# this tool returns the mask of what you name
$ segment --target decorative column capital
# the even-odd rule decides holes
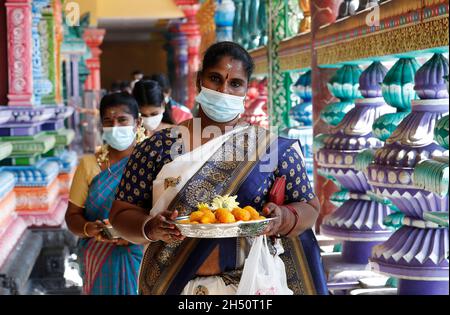
[[[92,28],[86,28],[83,34],[83,38],[87,45],[91,51],[91,58],[86,60],[86,64],[89,70],[90,70],[90,74],[87,78],[85,84],[85,89],[88,90],[98,91],[101,89],[100,74],[100,56],[102,52],[99,47],[102,43],[106,32],[104,29]]]
[[[102,52],[99,46],[102,44],[106,31],[105,29],[91,28],[86,28],[83,35],[83,38],[88,46],[91,50],[92,55],[92,59],[99,58]]]

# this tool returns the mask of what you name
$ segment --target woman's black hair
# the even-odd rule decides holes
[[[113,93],[105,95],[101,100],[100,105],[100,117],[103,118],[105,112],[108,108],[120,106],[125,106],[128,108],[129,112],[133,117],[136,121],[139,117],[139,107],[136,101],[133,96],[126,92],[116,92],[118,93]]]
[[[231,57],[242,62],[248,78],[249,80],[254,70],[254,63],[252,58],[250,55],[243,47],[236,43],[228,41],[222,41],[224,42],[219,42],[212,45],[207,49],[204,55],[202,66],[203,71],[207,69],[216,65],[220,60],[222,58],[226,56]]]
[[[133,95],[140,107],[145,106],[161,107],[163,103],[164,99],[163,91],[157,82],[152,80],[141,80],[136,82],[133,89]]]
[[[139,80],[134,86],[133,91],[133,95],[140,107],[148,106],[159,107],[163,106],[164,100],[164,96],[163,91],[161,87],[157,81],[151,80]],[[169,105],[165,103],[165,110],[162,121],[169,124],[173,124],[172,111]]]

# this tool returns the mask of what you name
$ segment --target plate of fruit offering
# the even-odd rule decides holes
[[[188,216],[179,217],[173,222],[184,236],[195,238],[221,238],[238,237],[257,236],[262,234],[271,220],[274,220],[278,218],[266,218],[262,216],[252,206],[239,207],[239,203],[236,200],[237,196],[232,196],[227,195],[223,196],[218,196],[213,199],[210,205],[205,203],[201,203],[197,205],[197,209]]]

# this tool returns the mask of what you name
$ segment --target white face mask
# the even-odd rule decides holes
[[[163,118],[163,113],[160,114],[155,116],[147,117],[142,117],[143,123],[144,128],[149,131],[153,131],[157,129],[159,125],[160,125]]]
[[[170,97],[169,96],[165,96],[164,99],[164,100],[167,105],[170,101]]]
[[[118,127],[103,127],[103,133],[102,137],[105,142],[113,148],[119,151],[123,151],[130,147],[136,137],[136,134],[134,130],[134,126],[122,126]]]
[[[219,92],[206,88],[202,86],[201,91],[196,97],[196,101],[200,104],[203,111],[209,118],[217,122],[222,123],[231,121],[241,114],[244,113],[245,109],[244,104],[245,96],[237,96],[223,93]]]

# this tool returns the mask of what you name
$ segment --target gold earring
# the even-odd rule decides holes
[[[147,139],[147,137],[145,133],[146,129],[142,126],[144,125],[142,123],[140,127],[139,125],[136,135],[136,142],[139,143],[140,143],[146,139]]]

